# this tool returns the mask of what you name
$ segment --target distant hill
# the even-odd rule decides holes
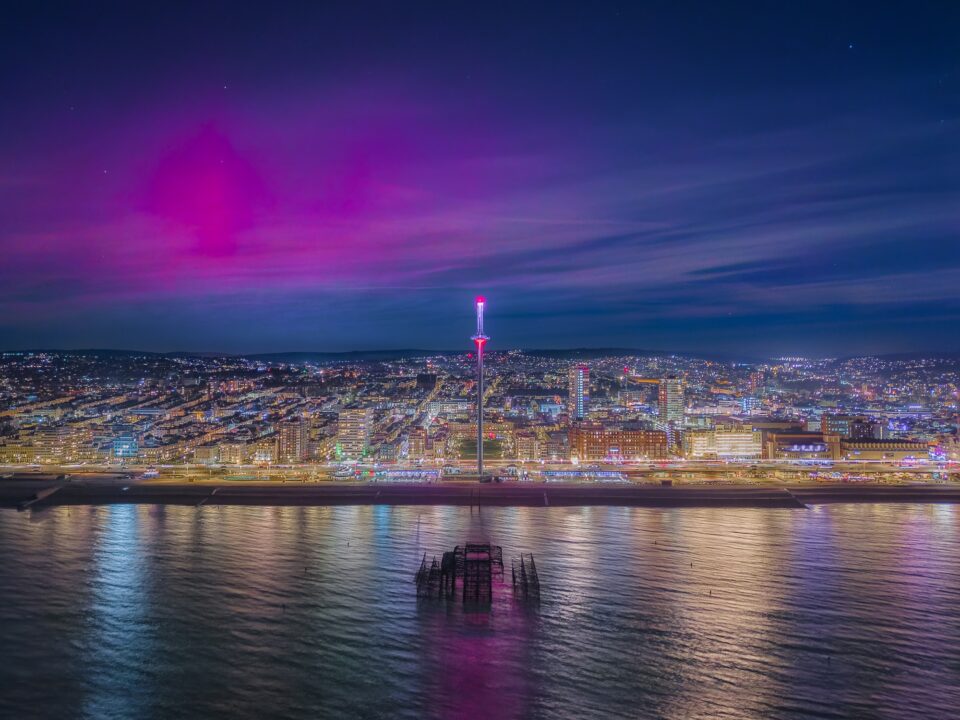
[[[401,349],[397,350],[378,350],[335,352],[291,352],[269,353],[237,355],[248,359],[284,362],[328,361],[393,360],[440,355],[449,356],[463,354],[469,350],[452,351],[446,350]]]
[[[564,359],[581,359],[624,356],[648,356],[658,354],[650,351],[624,348],[571,348],[567,349],[528,349],[521,351],[526,354],[541,357]]]
[[[5,351],[11,353],[42,353],[97,357],[207,358],[228,357],[267,361],[284,362],[330,361],[389,360],[441,355],[455,355],[467,353],[470,349],[456,350],[435,350],[413,349],[354,351],[336,352],[313,352],[307,351],[243,354],[200,351],[182,351],[160,352],[120,349],[45,349]]]
[[[908,353],[890,353],[875,355],[852,355],[844,357],[845,360],[861,357],[870,357],[894,361],[928,359],[936,359],[960,361],[960,352],[910,352]]]

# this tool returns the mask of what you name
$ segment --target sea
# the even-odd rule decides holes
[[[848,504],[797,509],[485,508],[414,506],[289,507],[128,505],[55,507],[36,513],[0,510],[0,718],[214,718],[445,718],[960,718],[960,508],[950,505]],[[418,598],[414,578],[420,563],[470,541],[502,546],[505,574],[495,577],[490,608],[464,607],[460,599]],[[524,602],[514,593],[511,566],[521,554],[534,556],[542,590],[539,603]]]

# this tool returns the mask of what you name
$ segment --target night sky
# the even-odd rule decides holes
[[[0,29],[0,340],[1,348],[114,348],[248,352],[398,348],[468,349],[475,293],[485,293],[491,347],[620,347],[759,355],[960,350],[960,3],[621,2],[617,3],[357,2],[318,3],[5,3]]]

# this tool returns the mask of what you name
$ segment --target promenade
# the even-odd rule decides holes
[[[802,508],[812,504],[881,502],[922,503],[960,503],[960,484],[917,484],[883,485],[870,483],[799,485],[707,485],[665,486],[628,484],[492,483],[488,484],[455,482],[412,484],[382,483],[204,482],[186,483],[135,481],[109,476],[73,481],[52,476],[40,476],[29,479],[16,476],[0,481],[0,506],[39,509],[55,505],[100,505],[118,503],[198,505],[265,505],[270,506],[399,505],[500,506],[548,507],[581,506]]]

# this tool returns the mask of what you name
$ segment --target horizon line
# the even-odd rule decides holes
[[[565,346],[561,347],[507,347],[488,351],[492,353],[521,352],[533,355],[545,353],[599,353],[644,356],[678,356],[707,359],[721,357],[731,360],[758,361],[797,358],[808,360],[838,360],[854,358],[878,358],[891,357],[914,358],[960,358],[960,350],[932,350],[822,355],[809,355],[793,353],[770,355],[746,353],[742,355],[726,351],[657,350],[610,346]],[[370,354],[443,355],[471,354],[471,349],[429,348],[410,347],[340,350],[282,350],[243,352],[232,352],[216,350],[149,350],[134,348],[99,348],[95,347],[0,349],[0,355],[27,354],[83,354],[110,353],[136,355],[206,357],[261,358],[287,356],[345,356]]]

